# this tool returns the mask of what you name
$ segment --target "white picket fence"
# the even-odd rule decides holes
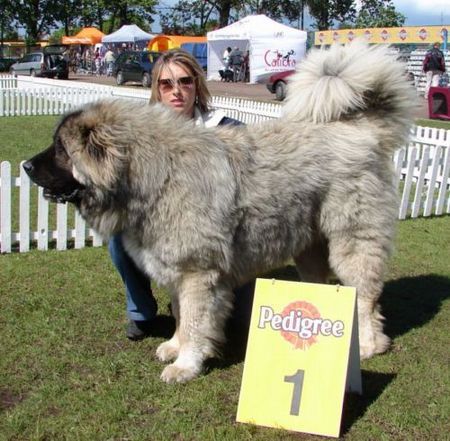
[[[116,98],[138,100],[149,102],[151,91],[146,90],[109,86],[105,86],[81,82],[72,82],[34,77],[20,76],[16,78],[5,75],[0,77],[0,116],[60,115],[86,103],[102,99]],[[213,96],[211,103],[213,108],[222,109],[226,115],[247,124],[254,123],[270,118],[278,118],[282,107],[278,103],[258,102],[243,98]]]
[[[42,188],[37,188],[37,219],[31,219],[31,203],[32,184],[21,166],[17,178],[8,161],[2,161],[0,167],[0,252],[8,253],[16,249],[26,253],[35,242],[38,250],[47,250],[50,244],[55,244],[57,250],[65,250],[71,243],[76,248],[82,248],[91,242],[93,246],[102,246],[102,240],[92,229],[88,228],[81,216],[75,211],[73,219],[69,219],[69,212],[67,204],[50,204],[44,199]],[[398,150],[393,156],[396,184],[400,191],[399,219],[414,218],[423,216],[450,214],[450,130],[435,129],[423,127],[414,127],[410,139],[409,145]],[[39,82],[39,87],[31,88],[25,84],[36,80],[34,79],[22,83],[17,79],[8,77],[0,77],[0,116],[57,114],[62,113],[77,105],[107,96],[114,97],[114,87],[93,87],[89,82],[87,87],[49,87],[46,82]],[[248,124],[280,116],[280,108],[279,104],[261,103],[239,98],[213,97],[213,105],[224,110],[227,115],[240,120]],[[149,100],[148,91],[138,93],[121,89],[122,98]],[[13,214],[18,212],[18,231],[13,231]],[[56,229],[51,230],[49,226],[49,212],[55,220]],[[19,193],[18,198],[13,197],[14,192],[18,187]],[[17,207],[13,207],[13,199],[18,200]],[[4,91],[11,91],[14,95],[8,95]],[[55,213],[50,212],[50,207],[55,208]]]

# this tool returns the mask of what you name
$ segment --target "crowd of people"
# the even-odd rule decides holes
[[[135,49],[133,44],[124,43],[119,45],[97,45],[96,47],[92,46],[77,46],[69,50],[67,54],[67,60],[72,71],[80,73],[87,73],[97,75],[104,75],[111,76],[113,63],[122,52]]]
[[[219,73],[222,81],[236,82],[238,81],[249,82],[249,51],[242,52],[237,46],[232,49],[231,47],[227,47],[224,52],[222,60],[223,60],[223,69],[219,70]]]

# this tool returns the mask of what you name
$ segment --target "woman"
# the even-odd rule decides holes
[[[242,123],[225,116],[222,111],[214,111],[209,108],[210,94],[207,88],[203,70],[189,53],[176,49],[163,53],[156,62],[152,72],[152,91],[150,103],[159,102],[171,108],[176,112],[194,120],[195,125],[206,127],[229,124],[238,125]],[[110,240],[109,249],[111,257],[125,284],[128,322],[126,336],[132,340],[141,340],[151,333],[153,320],[157,312],[157,304],[151,292],[150,279],[137,268],[124,249],[122,243],[121,234],[115,236]]]

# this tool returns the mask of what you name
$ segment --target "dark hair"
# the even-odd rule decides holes
[[[207,87],[204,72],[194,57],[186,51],[179,49],[173,49],[165,52],[160,55],[155,64],[152,71],[152,82],[150,103],[161,102],[161,97],[158,86],[158,81],[160,78],[163,67],[171,63],[176,64],[189,71],[194,78],[196,87],[196,104],[201,112],[204,113],[209,110],[210,93]]]

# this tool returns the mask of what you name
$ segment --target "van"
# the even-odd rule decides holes
[[[64,58],[64,52],[68,50],[68,45],[50,45],[45,47],[39,52],[34,52],[27,54],[10,66],[10,74],[15,75],[21,75],[36,76],[52,78],[67,79],[69,74],[68,62]]]
[[[207,69],[207,43],[181,43],[181,48],[192,55],[196,59],[198,63],[202,68],[205,72]]]

